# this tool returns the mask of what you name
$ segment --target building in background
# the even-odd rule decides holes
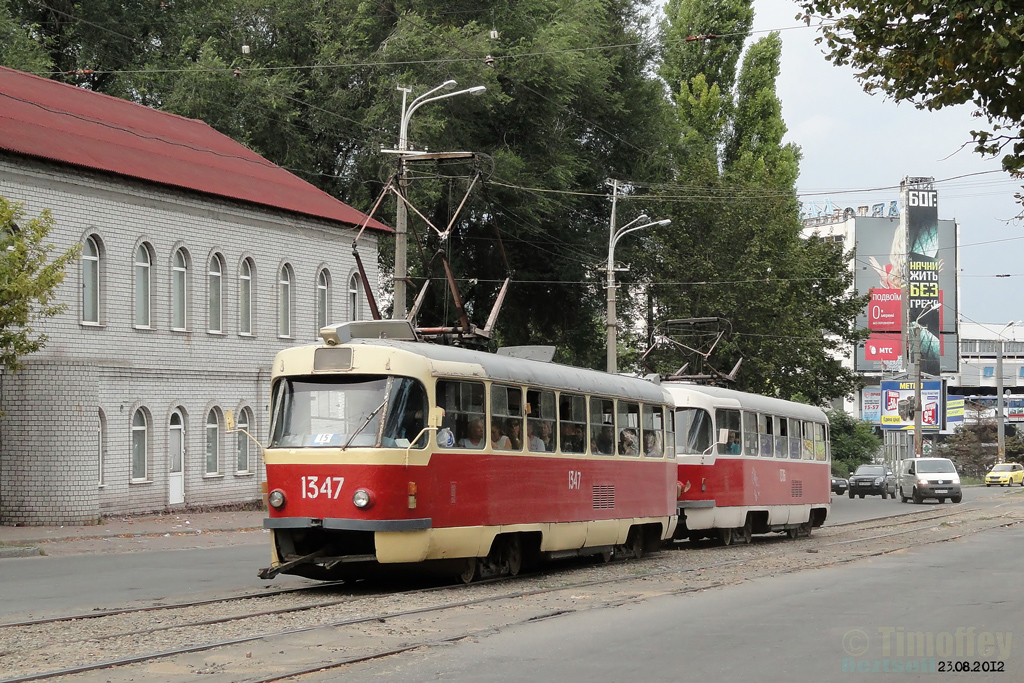
[[[313,342],[324,324],[366,317],[366,295],[351,251],[357,230],[368,223],[358,242],[370,283],[377,283],[377,237],[388,229],[202,123],[0,67],[0,196],[23,204],[29,217],[49,208],[56,224],[49,238],[59,254],[76,243],[83,247],[80,262],[70,267],[57,295],[67,312],[38,326],[50,338],[44,349],[26,357],[23,371],[0,376],[0,491],[0,524],[89,524],[100,516],[259,500],[263,469],[259,448],[241,434],[226,433],[227,412],[254,437],[267,438],[270,365],[276,352],[290,345]]]
[[[960,359],[958,336],[959,306],[958,225],[955,221],[939,219],[939,198],[930,178],[906,178],[901,185],[900,200],[887,200],[874,205],[805,214],[805,234],[842,245],[845,251],[853,250],[854,287],[859,293],[870,294],[870,301],[857,320],[857,328],[869,330],[869,338],[841,361],[862,375],[866,385],[859,395],[836,403],[851,414],[886,429],[886,448],[895,453],[908,453],[912,448],[913,417],[908,421],[898,416],[906,414],[908,385],[911,397],[918,367],[914,362],[920,349],[921,378],[930,391],[934,419],[925,430],[933,433],[947,431],[944,378],[959,375]],[[940,383],[940,398],[934,395],[934,382]],[[901,381],[895,388],[882,382]]]

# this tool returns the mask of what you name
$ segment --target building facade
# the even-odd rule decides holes
[[[259,445],[242,432],[228,432],[228,414],[257,441],[267,437],[270,365],[278,349],[316,340],[323,324],[366,317],[366,299],[351,248],[364,216],[201,124],[8,70],[0,71],[0,95],[16,91],[20,102],[35,94],[49,120],[30,122],[64,139],[60,145],[33,143],[31,134],[0,126],[0,196],[23,204],[28,218],[49,209],[55,222],[49,239],[58,253],[81,244],[81,259],[69,268],[57,296],[67,311],[37,326],[49,338],[43,350],[25,357],[22,371],[0,374],[0,468],[0,524],[91,524],[105,515],[254,501],[260,499],[263,471]],[[387,227],[370,220],[357,243],[371,283],[377,283],[377,236]],[[106,154],[94,164],[53,153],[55,146],[75,151],[75,144]],[[114,140],[87,140],[97,127],[106,132],[116,127]],[[102,97],[103,121],[83,102]],[[128,150],[142,135],[158,149]],[[154,174],[137,172],[146,165],[135,153],[151,157]]]

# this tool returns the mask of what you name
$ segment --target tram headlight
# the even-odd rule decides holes
[[[270,493],[268,497],[268,502],[271,507],[278,510],[284,507],[285,503],[285,495],[280,489],[276,489]]]
[[[364,489],[358,489],[353,495],[352,501],[355,506],[360,509],[366,509],[372,506],[373,498],[369,491]]]

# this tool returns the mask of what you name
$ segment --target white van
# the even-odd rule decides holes
[[[962,499],[962,492],[960,479],[953,462],[945,458],[911,458],[902,461],[898,481],[898,494],[902,502],[906,503],[910,499],[919,504],[926,498],[936,498],[941,505],[948,498],[954,503],[960,503]]]

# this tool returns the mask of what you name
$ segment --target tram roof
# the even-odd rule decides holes
[[[684,382],[667,382],[662,385],[676,400],[682,393],[689,392],[708,397],[712,403],[732,403],[733,407],[754,411],[818,421],[828,421],[822,408],[797,402],[719,387],[693,384]]]
[[[360,339],[349,342],[353,346],[374,346],[392,348],[421,356],[431,362],[460,363],[477,365],[484,371],[480,379],[529,385],[618,398],[626,398],[653,403],[671,403],[670,397],[662,386],[643,379],[554,363],[538,361],[448,346],[390,339]],[[449,374],[440,372],[434,374]]]

